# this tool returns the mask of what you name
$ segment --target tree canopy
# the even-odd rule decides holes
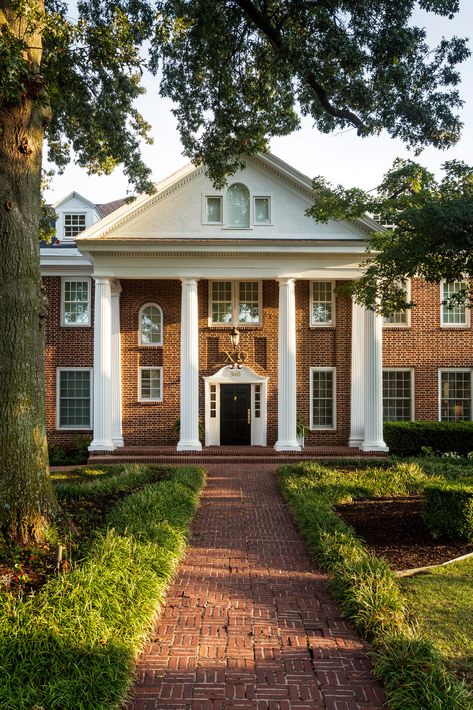
[[[369,307],[375,307],[383,313],[388,314],[406,307],[406,297],[401,285],[409,278],[419,276],[430,282],[447,281],[462,281],[473,275],[473,167],[459,161],[446,161],[443,166],[443,177],[437,180],[433,173],[414,161],[397,159],[387,173],[376,191],[368,192],[358,189],[331,185],[320,176],[313,181],[316,194],[315,204],[307,211],[316,221],[325,222],[329,219],[349,219],[368,213],[375,214],[381,223],[388,224],[389,228],[375,233],[368,241],[370,256],[366,262],[366,271],[361,279],[353,284],[352,291],[359,302]],[[465,282],[465,288],[452,297],[452,303],[473,301],[471,287]]]

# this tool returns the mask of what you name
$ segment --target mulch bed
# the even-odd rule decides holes
[[[358,536],[364,540],[367,546],[374,554],[387,560],[392,568],[400,570],[439,564],[473,551],[473,542],[458,542],[440,539],[434,540],[424,524],[421,516],[422,496],[408,496],[406,497],[382,498],[357,500],[350,503],[337,506],[336,511],[344,520],[354,528]]]

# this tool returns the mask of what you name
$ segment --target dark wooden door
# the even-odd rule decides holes
[[[236,385],[222,385],[220,389],[220,441],[221,445],[251,445],[251,422],[250,418],[251,406],[251,385],[247,384],[240,384]]]

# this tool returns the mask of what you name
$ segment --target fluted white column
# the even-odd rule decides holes
[[[378,315],[372,310],[366,309],[364,321],[365,364],[364,373],[365,379],[364,386],[365,390],[364,407],[364,439],[360,449],[364,451],[388,451],[383,438],[383,403],[382,380],[382,317]]]
[[[113,280],[111,288],[111,339],[112,361],[111,365],[112,377],[112,441],[116,447],[123,447],[124,443],[122,429],[122,406],[121,383],[121,354],[120,331],[120,295],[122,290],[119,280]]]
[[[201,450],[202,446],[199,440],[199,379],[198,336],[198,305],[197,278],[182,278],[181,319],[181,339],[180,350],[181,354],[180,391],[180,439],[177,445],[177,450]]]
[[[112,439],[112,350],[111,344],[112,328],[111,280],[109,277],[95,277],[94,341],[94,371],[93,376],[94,388],[94,437],[89,447],[89,451],[110,451],[115,448]]]
[[[349,446],[354,447],[360,447],[364,439],[364,348],[364,329],[365,309],[353,300],[352,305],[351,351],[351,399],[350,414],[351,420]]]
[[[296,333],[295,310],[295,278],[280,278],[279,283],[279,316],[278,339],[278,439],[274,447],[277,451],[294,450],[301,450],[297,439],[296,420],[297,416],[296,399]]]

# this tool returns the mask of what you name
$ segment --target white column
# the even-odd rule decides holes
[[[199,368],[198,345],[198,305],[197,278],[182,278],[181,319],[181,339],[180,350],[181,354],[180,391],[180,439],[177,445],[177,450],[201,450],[202,446],[199,440]]]
[[[122,289],[119,280],[113,280],[111,288],[111,340],[112,360],[111,364],[112,378],[112,441],[116,447],[123,447],[124,443],[122,429],[122,407],[121,384],[121,354],[120,331],[120,296]]]
[[[112,350],[111,344],[112,328],[111,282],[110,277],[95,277],[94,341],[94,368],[93,379],[94,385],[93,389],[94,395],[94,437],[89,447],[89,451],[110,451],[115,448],[112,439]]]
[[[365,309],[353,300],[352,305],[351,351],[351,404],[350,408],[351,416],[351,422],[349,444],[350,447],[360,447],[364,439],[364,347],[364,329]]]
[[[276,451],[295,450],[300,450],[300,446],[297,440],[296,423],[297,412],[296,405],[296,335],[295,312],[295,278],[280,278],[279,283],[279,317],[278,340],[278,439],[274,447]]]
[[[389,451],[383,439],[383,404],[382,381],[382,317],[378,315],[372,310],[366,310],[364,322],[365,332],[365,366],[364,370],[365,380],[364,384],[365,388],[364,406],[365,410],[364,417],[364,439],[360,449],[364,451]]]

